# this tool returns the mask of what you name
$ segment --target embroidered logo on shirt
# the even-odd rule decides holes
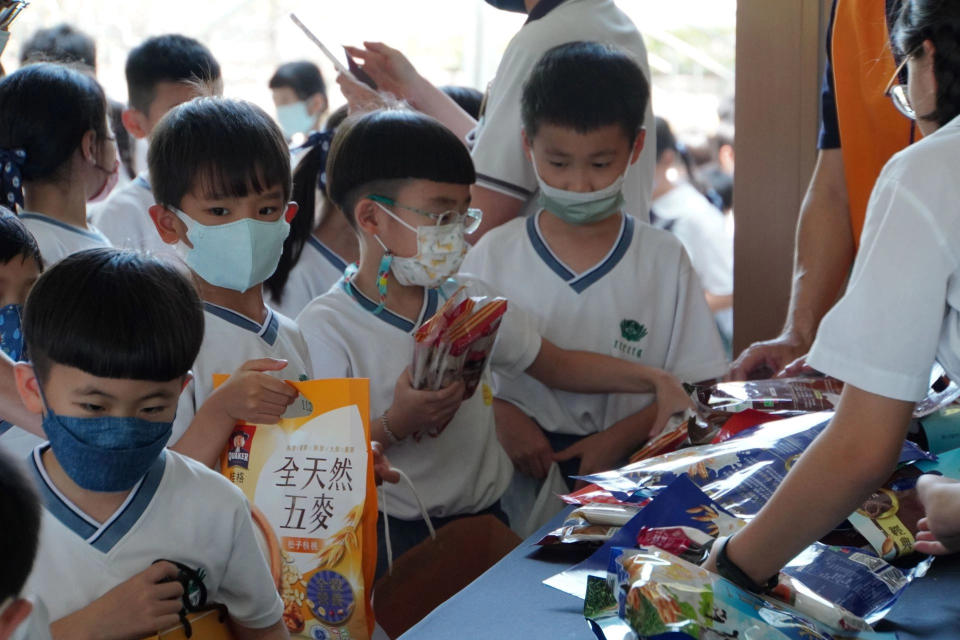
[[[614,349],[618,352],[622,354],[635,357],[639,359],[642,355],[643,349],[634,343],[638,342],[648,335],[648,331],[646,327],[635,320],[629,319],[624,319],[620,324],[620,329],[622,340],[618,338],[614,340]]]

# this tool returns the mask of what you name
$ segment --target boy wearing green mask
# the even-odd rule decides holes
[[[289,155],[281,130],[265,112],[250,103],[218,98],[201,98],[179,105],[166,114],[153,131],[148,158],[150,180],[157,203],[149,210],[161,238],[175,247],[193,274],[204,308],[205,331],[203,343],[193,367],[194,378],[182,394],[170,446],[207,464],[215,465],[237,419],[258,423],[276,423],[296,397],[296,391],[279,378],[298,380],[312,379],[307,349],[300,331],[292,321],[269,308],[263,301],[262,284],[276,269],[297,205],[289,201],[292,187]],[[213,375],[237,371],[220,389],[213,390]]]
[[[477,390],[466,399],[462,380],[436,391],[413,389],[409,367],[416,331],[461,284],[469,296],[497,295],[483,281],[466,277],[453,280],[467,247],[463,237],[479,222],[479,212],[470,208],[470,186],[477,178],[467,149],[452,132],[427,115],[399,110],[382,110],[346,120],[336,131],[327,167],[328,194],[357,232],[361,248],[359,264],[347,268],[343,281],[305,307],[297,319],[306,339],[315,373],[323,377],[364,377],[370,379],[372,439],[385,444],[392,463],[410,477],[436,527],[465,516],[486,512],[506,520],[499,501],[514,472],[495,435],[490,370],[509,377],[526,373],[548,387],[577,392],[657,395],[658,404],[649,406],[645,415],[651,422],[658,411],[667,416],[690,405],[679,381],[665,372],[604,355],[560,349],[533,329],[531,318],[510,300]],[[395,558],[429,535],[416,500],[407,487],[384,487],[386,512],[380,517],[378,574],[386,570],[385,518],[389,517],[389,535]],[[627,453],[640,442],[626,429],[610,429],[603,436],[602,455]],[[608,467],[602,456],[589,460],[594,472]]]
[[[221,476],[193,460],[167,450],[178,399],[203,338],[203,310],[192,284],[173,267],[141,254],[110,249],[92,249],[70,255],[40,277],[25,305],[24,332],[31,362],[15,365],[16,388],[27,409],[41,416],[48,441],[36,447],[26,462],[44,505],[38,552],[24,591],[39,597],[48,607],[53,638],[141,638],[178,625],[186,603],[184,590],[205,594],[190,603],[190,610],[207,602],[227,605],[234,638],[279,640],[288,637],[281,619],[283,606],[256,539],[248,505],[242,493]]]
[[[488,233],[468,254],[461,271],[482,277],[531,314],[541,335],[562,347],[608,354],[625,361],[664,370],[689,383],[722,376],[727,364],[718,332],[687,254],[674,236],[639,221],[623,210],[622,185],[644,147],[643,115],[649,99],[649,85],[639,66],[627,55],[605,44],[577,42],[554,47],[536,64],[522,93],[523,143],[539,180],[539,212],[529,218],[514,220]],[[510,379],[494,375],[498,437],[520,473],[542,480],[555,460],[567,474],[594,470],[582,467],[604,444],[604,432],[623,427],[634,432],[639,443],[662,428],[644,409],[655,399],[650,395],[590,395],[553,390],[528,375]]]

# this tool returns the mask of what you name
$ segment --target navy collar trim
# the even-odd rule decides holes
[[[204,310],[234,325],[252,332],[256,334],[271,346],[275,345],[279,332],[279,321],[271,308],[267,307],[267,317],[262,325],[251,319],[230,309],[205,301],[203,302]]]
[[[530,217],[526,220],[527,233],[534,250],[547,266],[579,294],[598,281],[615,268],[623,258],[630,246],[633,239],[635,224],[634,218],[626,214],[622,214],[621,228],[617,242],[608,254],[601,262],[579,275],[575,273],[556,256],[546,243],[539,229],[539,219],[542,211]]]
[[[524,24],[528,24],[542,18],[562,4],[566,0],[540,0],[533,10],[528,13],[528,18]]]
[[[109,242],[105,236],[98,232],[80,228],[42,214],[27,212],[19,214],[20,219],[35,220],[49,224],[80,235],[108,244]]]
[[[142,172],[135,177],[133,181],[136,185],[145,189],[148,191],[152,191],[152,188],[148,180],[148,175],[146,172]]]
[[[41,457],[44,451],[50,447],[49,442],[37,447],[32,453],[28,466],[33,475],[46,509],[64,525],[100,552],[106,554],[127,534],[142,516],[155,496],[164,474],[167,454],[166,450],[154,461],[145,475],[134,487],[120,508],[104,523],[98,523],[74,504],[59,491],[49,478],[43,465]]]
[[[342,273],[347,268],[347,263],[338,255],[314,236],[310,235],[307,240],[308,245],[312,247],[322,255],[337,271]]]
[[[407,333],[411,333],[425,321],[434,315],[438,307],[438,291],[434,289],[426,289],[423,305],[417,323],[394,313],[385,307],[378,313],[373,314],[379,319]],[[355,300],[363,308],[370,313],[374,313],[379,304],[370,299],[355,287],[351,285],[345,279],[340,281],[343,290]]]

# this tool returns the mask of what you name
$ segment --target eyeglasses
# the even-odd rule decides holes
[[[912,52],[905,56],[897,68],[886,87],[884,95],[892,100],[894,107],[903,115],[914,122],[917,118],[917,114],[910,102],[907,90],[907,85],[900,83],[900,77],[908,61],[915,52]]]
[[[464,229],[464,233],[468,234],[472,233],[478,229],[482,220],[482,210],[475,208],[469,208],[463,213],[457,211],[451,210],[439,213],[430,212],[416,208],[403,205],[388,197],[374,194],[367,196],[370,200],[390,206],[398,207],[427,217],[436,221],[437,226],[441,225],[458,223],[463,225]]]

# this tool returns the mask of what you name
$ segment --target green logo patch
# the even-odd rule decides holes
[[[629,342],[637,342],[646,336],[648,332],[645,326],[634,320],[626,319],[620,323],[620,328],[623,339]]]

